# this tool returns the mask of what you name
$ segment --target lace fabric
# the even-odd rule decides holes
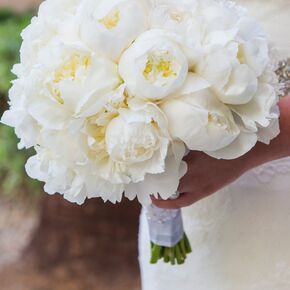
[[[252,170],[241,177],[236,183],[240,186],[250,187],[259,186],[259,184],[271,183],[271,182],[277,175],[282,176],[282,175],[287,176],[290,172],[290,158],[287,158],[275,161],[263,165]],[[290,190],[290,185],[289,188]]]

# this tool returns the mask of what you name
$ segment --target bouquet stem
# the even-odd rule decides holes
[[[192,252],[191,246],[186,234],[184,233],[182,240],[178,242],[175,246],[171,247],[161,246],[151,242],[151,257],[150,262],[151,264],[155,264],[160,260],[162,260],[162,258],[165,263],[170,263],[173,265],[177,264],[179,265],[184,264],[188,254]]]
[[[192,252],[191,246],[188,238],[184,231],[182,218],[180,209],[169,210],[161,209],[153,205],[151,205],[145,208],[148,222],[151,242],[151,255],[150,264],[156,264],[159,260],[163,260],[165,263],[169,263],[173,265],[177,264],[180,265],[184,263],[186,259],[188,254]]]

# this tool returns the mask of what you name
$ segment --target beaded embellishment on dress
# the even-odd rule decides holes
[[[288,59],[280,61],[278,65],[278,69],[276,71],[277,76],[278,74],[279,82],[284,85],[282,89],[284,97],[285,96],[290,94],[290,58],[288,58]]]

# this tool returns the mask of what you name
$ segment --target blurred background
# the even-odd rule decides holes
[[[59,196],[48,196],[42,192],[42,185],[29,179],[26,175],[24,169],[25,162],[32,151],[17,151],[17,140],[12,129],[0,124],[0,290],[126,290],[139,290],[139,272],[137,260],[137,242],[139,206],[135,203],[124,202],[116,206],[105,204],[99,200],[91,200],[81,207],[68,203]],[[37,0],[0,0],[0,118],[7,107],[7,96],[13,76],[10,71],[14,63],[19,62],[19,50],[21,43],[20,32],[30,21],[41,1]]]

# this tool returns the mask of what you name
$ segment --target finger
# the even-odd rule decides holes
[[[195,184],[194,183],[192,179],[187,178],[187,176],[184,176],[180,181],[179,187],[178,188],[178,192],[183,193],[187,193],[192,192],[196,190],[197,185]]]
[[[195,194],[189,193],[182,193],[179,198],[172,200],[162,200],[154,198],[152,198],[152,203],[158,207],[166,209],[177,209],[185,207],[191,205],[193,200],[195,200],[194,195]]]
[[[189,162],[202,157],[204,154],[205,156],[205,153],[198,151],[191,151],[182,159],[186,162]]]
[[[189,171],[188,172],[185,176],[184,175],[181,179],[179,184],[178,191],[179,192],[183,193],[183,192],[187,193],[191,192],[199,192],[200,185],[200,181],[199,177]]]

